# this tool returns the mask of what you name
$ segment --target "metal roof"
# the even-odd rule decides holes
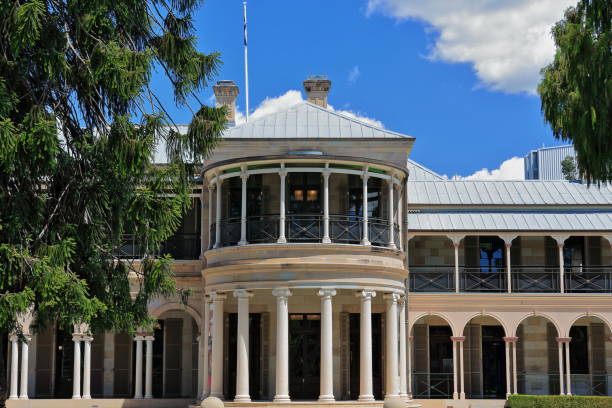
[[[551,231],[612,231],[612,212],[486,212],[443,212],[409,213],[407,217],[408,231]]]
[[[445,177],[418,163],[412,160],[408,159],[407,162],[407,166],[409,173],[409,180],[420,181],[427,181],[446,180]]]
[[[471,181],[412,181],[408,180],[408,205],[568,205],[612,205],[612,188],[610,184],[599,187],[592,185],[588,188],[586,184],[575,183],[564,181]]]
[[[309,102],[304,101],[288,109],[268,115],[235,127],[229,128],[223,133],[223,139],[237,139],[241,138],[260,139],[343,139],[348,138],[373,139],[415,139],[409,136],[383,129],[333,111],[320,107]]]

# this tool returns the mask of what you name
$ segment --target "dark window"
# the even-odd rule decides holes
[[[504,244],[503,240],[498,237],[487,236],[479,237],[479,265],[482,270],[490,272],[502,272],[505,266],[505,257]]]
[[[450,338],[452,334],[451,328],[447,326],[429,326],[429,335],[430,373],[453,373],[452,348],[452,342]]]
[[[360,176],[350,175],[349,178],[349,215],[359,216],[363,216],[363,183]],[[368,217],[377,218],[383,217],[382,210],[381,196],[382,192],[382,179],[372,177],[368,179]]]
[[[584,259],[584,246],[584,237],[576,237],[572,236],[566,240],[563,250],[564,263],[564,267],[576,267],[581,266],[585,264]]]
[[[589,374],[588,341],[588,326],[573,326],[570,330],[571,343],[569,343],[570,349],[570,372],[573,374]]]
[[[289,214],[320,214],[322,210],[321,203],[321,173],[289,173],[288,177],[289,205]]]

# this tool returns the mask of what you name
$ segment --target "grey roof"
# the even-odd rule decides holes
[[[427,181],[446,180],[446,178],[439,174],[408,158],[407,162],[407,166],[409,173],[409,181]]]
[[[612,231],[612,212],[552,212],[443,212],[409,213],[407,219],[408,231],[551,231]]]
[[[268,115],[241,125],[227,129],[223,135],[224,139],[248,138],[265,139],[295,138],[300,139],[333,139],[356,138],[369,139],[373,138],[396,139],[400,138],[413,139],[412,137],[374,126],[370,124],[318,106],[306,101],[304,101],[288,109]]]
[[[454,181],[408,181],[408,205],[567,205],[612,205],[612,186],[608,184],[600,187],[564,181]]]

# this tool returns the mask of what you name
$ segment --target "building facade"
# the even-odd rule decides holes
[[[159,321],[155,327],[138,329],[135,337],[120,333],[92,333],[83,325],[70,332],[52,327],[38,330],[25,315],[20,322],[26,337],[3,339],[10,356],[7,368],[10,380],[10,407],[63,405],[78,406],[119,406],[186,406],[209,394],[224,399],[227,406],[276,405],[299,405],[299,401],[318,401],[321,407],[355,400],[354,406],[380,406],[383,399],[403,399],[413,406],[443,407],[447,399],[456,407],[475,399],[503,400],[512,393],[612,395],[612,189],[559,181],[492,182],[447,180],[407,158],[415,139],[338,114],[326,108],[330,81],[319,77],[304,82],[309,101],[227,130],[213,156],[203,165],[202,182],[193,195],[194,204],[179,231],[164,248],[173,255],[177,286],[193,292],[187,299],[157,299],[149,305],[150,315]],[[233,106],[238,87],[226,81],[214,88],[226,105]],[[127,240],[117,251],[118,258],[138,262],[138,249]]]
[[[576,160],[576,154],[573,145],[563,145],[565,146],[545,147],[530,151],[524,158],[525,180],[564,180],[561,163],[565,158],[569,156]]]

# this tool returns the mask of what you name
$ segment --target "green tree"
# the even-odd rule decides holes
[[[561,170],[563,175],[565,179],[570,181],[575,180],[576,180],[576,170],[577,170],[574,158],[573,157],[568,155],[561,162]]]
[[[33,306],[37,326],[59,324],[67,328],[76,323],[88,323],[94,333],[106,330],[129,331],[148,322],[147,303],[152,297],[176,295],[171,269],[171,256],[157,255],[162,243],[174,233],[190,203],[189,197],[198,165],[210,153],[226,124],[225,111],[198,103],[197,92],[208,84],[220,64],[219,55],[197,52],[192,17],[201,0],[0,0],[0,249],[0,338],[17,329],[16,316]],[[156,71],[174,92],[175,103],[193,113],[189,129],[181,134],[150,85]],[[125,232],[133,234],[144,258],[138,263],[117,262],[113,249],[118,247]],[[152,162],[156,146],[164,146],[170,164],[159,168]],[[0,369],[0,406],[4,406],[7,393],[6,371]],[[130,282],[138,288],[136,295],[130,292]],[[0,346],[0,367],[5,358]]]
[[[608,0],[580,0],[576,7],[567,8],[564,19],[558,22],[551,30],[557,49],[554,61],[542,70],[543,78],[538,88],[541,99],[541,107],[545,119],[551,126],[555,137],[567,141],[572,141],[577,153],[577,163],[580,173],[588,183],[612,182],[612,53],[612,3]]]

